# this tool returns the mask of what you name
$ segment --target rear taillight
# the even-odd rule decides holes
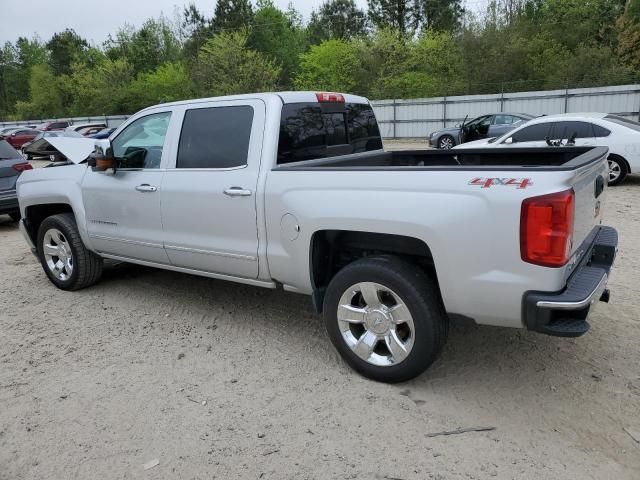
[[[520,229],[520,237],[521,257],[523,261],[537,265],[549,267],[560,267],[566,264],[570,257],[574,224],[574,215],[575,195],[573,189],[562,192],[529,198],[523,201],[521,210]]]
[[[21,163],[15,164],[11,167],[18,172],[22,172],[26,170],[30,170],[33,168],[32,165],[26,162],[25,163]]]
[[[334,93],[330,93],[324,92],[322,93],[316,93],[317,101],[320,103],[345,103],[345,99],[342,94]]]

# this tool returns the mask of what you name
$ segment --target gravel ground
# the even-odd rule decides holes
[[[516,330],[455,324],[441,359],[425,374],[403,385],[386,385],[367,381],[350,370],[334,351],[307,297],[123,264],[109,266],[98,286],[71,294],[52,287],[8,216],[0,218],[0,480],[31,479],[353,479],[640,479],[640,444],[627,432],[640,432],[640,241],[640,177],[609,191],[606,222],[620,230],[620,252],[611,281],[611,304],[597,304],[591,316],[592,330],[581,339],[559,339]],[[474,426],[495,427],[494,431],[428,438],[428,433]]]

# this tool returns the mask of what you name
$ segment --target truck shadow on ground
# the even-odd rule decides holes
[[[586,339],[560,339],[517,329],[481,326],[469,321],[452,320],[448,342],[439,359],[423,375],[406,384],[421,390],[425,387],[453,388],[477,384],[483,390],[499,384],[517,389],[525,385],[540,383],[550,386],[561,384],[567,376],[583,375],[590,377],[598,374],[596,366],[583,359],[607,354],[596,350],[604,348],[601,342],[590,342]],[[239,328],[230,323],[245,320],[252,323],[245,328],[259,330],[259,335],[282,342],[283,331],[287,336],[286,343],[291,343],[291,354],[315,355],[319,363],[334,363],[336,368],[350,370],[337,354],[326,354],[335,352],[325,332],[322,316],[314,312],[310,297],[277,290],[271,290],[128,264],[121,263],[108,266],[100,284],[94,288],[103,289],[107,296],[111,290],[124,290],[142,301],[151,293],[162,296],[167,295],[194,311],[205,311],[213,306],[222,306],[242,319],[221,317],[217,319],[218,325]],[[184,314],[184,321],[193,323],[192,327],[199,327],[206,321],[196,315]]]

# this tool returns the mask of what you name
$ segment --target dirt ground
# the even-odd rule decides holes
[[[8,217],[0,216],[0,479],[405,479],[640,479],[640,445],[628,432],[640,436],[640,176],[609,192],[606,222],[620,230],[620,253],[610,282],[611,304],[597,304],[591,315],[592,330],[580,339],[558,339],[516,330],[456,324],[442,357],[427,373],[403,385],[384,385],[365,380],[350,370],[333,349],[307,297],[123,264],[110,266],[98,286],[72,294],[54,289]],[[427,433],[477,426],[496,427],[494,431],[428,438]]]

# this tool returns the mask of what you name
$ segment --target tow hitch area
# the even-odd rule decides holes
[[[569,279],[564,290],[555,293],[543,292],[528,292],[524,298],[524,319],[527,329],[554,336],[567,337],[577,337],[583,335],[589,330],[590,326],[586,319],[593,303],[599,300],[608,304],[610,297],[610,291],[606,288],[611,268],[614,262],[617,250],[618,238],[617,231],[610,227],[600,227],[594,239],[590,249]]]

